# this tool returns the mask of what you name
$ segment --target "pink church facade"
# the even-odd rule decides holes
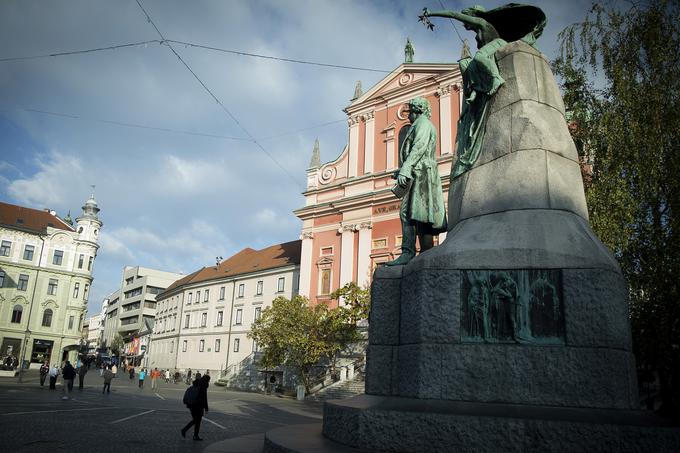
[[[439,171],[444,189],[444,200],[448,198],[449,175],[455,152],[455,135],[461,107],[461,77],[457,64],[434,64],[404,63],[368,91],[359,96],[344,110],[348,116],[349,136],[348,143],[336,160],[322,164],[318,160],[318,147],[307,172],[307,187],[304,193],[305,206],[295,211],[296,216],[302,220],[300,278],[299,294],[309,297],[313,303],[331,303],[329,294],[352,280],[361,286],[368,285],[376,265],[393,259],[400,254],[401,228],[399,217],[399,201],[390,190],[395,183],[391,177],[398,167],[399,138],[408,130],[407,104],[410,99],[420,96],[428,100],[432,108],[431,120],[437,129],[438,136],[437,151]]]

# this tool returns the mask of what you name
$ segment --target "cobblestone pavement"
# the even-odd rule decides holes
[[[63,390],[60,379],[56,390],[49,390],[48,385],[40,387],[37,371],[30,371],[24,375],[23,383],[19,384],[16,378],[0,378],[0,428],[3,452],[49,452],[72,451],[99,452],[201,452],[212,444],[228,439],[262,433],[280,426],[318,422],[321,418],[322,405],[314,402],[301,402],[291,399],[252,393],[226,391],[222,388],[210,385],[208,396],[210,410],[201,426],[202,442],[191,440],[191,430],[184,440],[180,435],[180,430],[191,418],[188,410],[181,402],[186,385],[160,382],[158,390],[152,390],[149,379],[140,390],[136,381],[131,381],[120,373],[113,381],[110,394],[102,394],[103,379],[95,369],[85,376],[85,388],[81,392],[77,388],[77,378],[71,400],[62,400]]]

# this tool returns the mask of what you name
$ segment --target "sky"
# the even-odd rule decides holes
[[[104,298],[119,287],[123,267],[137,265],[186,274],[215,263],[215,256],[228,257],[246,247],[258,249],[300,238],[301,223],[291,211],[303,206],[306,174],[315,139],[319,138],[322,163],[336,159],[347,142],[348,128],[343,108],[347,106],[359,79],[365,92],[403,62],[406,37],[410,37],[415,48],[414,62],[456,62],[463,46],[458,35],[469,40],[474,51],[474,35],[457,23],[434,17],[435,31],[428,30],[417,19],[423,7],[442,9],[439,1],[305,0],[240,1],[232,0],[117,0],[1,0],[0,5],[0,201],[38,209],[50,208],[63,217],[69,210],[75,219],[93,189],[103,223],[88,310],[90,316],[99,312]],[[583,20],[591,1],[538,1],[549,21],[537,47],[551,59],[559,54],[558,34],[566,25]],[[259,55],[365,69],[361,70],[312,65],[228,53],[177,43],[170,44],[187,66],[167,46],[155,42],[108,50],[42,58],[6,60],[15,57],[27,57],[159,40],[155,26],[165,39]],[[474,3],[441,0],[446,9],[460,10]],[[489,10],[506,2],[489,1],[482,4]]]

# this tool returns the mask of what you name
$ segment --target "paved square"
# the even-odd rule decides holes
[[[48,383],[43,387],[39,385],[37,372],[29,371],[20,385],[16,379],[0,378],[0,432],[4,433],[2,450],[9,452],[37,452],[71,450],[106,452],[136,451],[169,453],[173,452],[202,451],[212,444],[231,438],[259,434],[281,426],[317,422],[321,420],[322,404],[313,402],[300,402],[290,399],[251,393],[233,392],[211,385],[208,393],[209,413],[203,419],[200,432],[203,442],[192,441],[190,431],[184,440],[180,435],[180,430],[191,418],[188,410],[181,401],[186,385],[160,382],[158,390],[151,390],[151,380],[146,382],[143,389],[138,388],[137,382],[120,373],[113,381],[110,394],[102,394],[103,379],[95,369],[85,376],[85,389],[79,392],[76,381],[70,400],[63,400],[63,386],[60,378],[56,390],[49,390]]]

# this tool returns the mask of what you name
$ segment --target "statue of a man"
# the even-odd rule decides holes
[[[435,151],[437,139],[436,129],[430,120],[431,112],[430,104],[426,99],[418,97],[409,102],[408,118],[411,124],[399,152],[399,168],[395,175],[397,182],[394,192],[399,196],[403,194],[400,209],[400,217],[402,228],[401,256],[385,265],[404,265],[416,256],[416,235],[419,240],[421,253],[433,246],[433,235],[446,231],[446,218],[441,181],[439,174]]]

